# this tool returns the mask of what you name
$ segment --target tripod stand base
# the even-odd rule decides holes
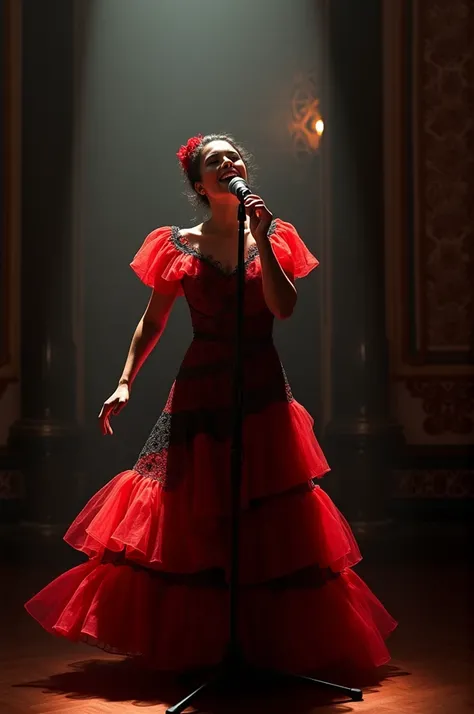
[[[187,695],[179,702],[166,710],[166,714],[180,714],[189,706],[198,695],[208,690],[215,689],[216,691],[228,693],[235,689],[241,690],[243,683],[251,681],[260,682],[264,680],[273,680],[278,679],[296,683],[305,683],[333,691],[349,698],[353,701],[363,701],[363,693],[361,689],[353,688],[307,676],[268,670],[261,670],[251,667],[243,660],[231,656],[225,659],[215,675]]]

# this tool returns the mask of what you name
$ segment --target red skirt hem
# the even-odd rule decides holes
[[[144,569],[138,571],[127,565],[104,564],[91,560],[58,577],[25,605],[28,612],[48,631],[74,641],[85,641],[116,653],[141,657],[147,665],[159,670],[180,671],[216,665],[222,659],[227,641],[229,605],[227,589],[168,584]],[[384,642],[397,624],[362,580],[349,568],[319,587],[274,587],[265,584],[241,589],[240,637],[246,659],[252,664],[263,667],[273,667],[289,671],[309,672],[345,662],[354,668],[369,669],[385,664],[390,658]]]

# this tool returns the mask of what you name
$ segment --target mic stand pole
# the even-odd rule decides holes
[[[240,199],[238,211],[239,234],[238,239],[237,294],[234,367],[231,463],[231,562],[229,589],[230,616],[229,621],[229,640],[224,657],[214,677],[202,684],[179,702],[166,710],[166,714],[181,714],[200,693],[212,687],[220,688],[225,687],[241,688],[242,681],[251,677],[255,680],[260,678],[292,680],[300,683],[305,682],[338,692],[350,697],[352,701],[361,701],[363,697],[361,690],[332,683],[306,676],[283,672],[259,670],[249,666],[245,660],[239,639],[239,593],[241,488],[243,452],[243,361],[242,357],[245,277],[244,242],[246,214],[243,202]]]

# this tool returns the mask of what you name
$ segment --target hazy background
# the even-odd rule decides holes
[[[83,315],[81,328],[84,354],[84,417],[89,426],[104,400],[114,388],[121,371],[132,333],[145,306],[149,291],[138,282],[128,265],[146,234],[159,225],[188,225],[199,220],[184,195],[184,185],[175,156],[178,147],[196,133],[230,132],[254,154],[258,170],[256,187],[274,214],[294,223],[311,250],[320,255],[319,173],[315,160],[298,161],[290,138],[291,102],[298,75],[318,71],[319,43],[318,7],[313,1],[276,0],[272,3],[171,0],[142,0],[138,4],[124,0],[103,0],[77,3],[77,24],[74,140],[76,151],[75,227],[83,266]],[[115,423],[115,439],[94,446],[96,459],[105,453],[104,465],[108,478],[117,469],[130,465],[160,412],[191,335],[188,310],[183,298],[175,305],[166,333],[135,384],[131,403]],[[320,311],[320,278],[318,271],[299,283],[300,299],[295,317],[277,328],[278,345],[296,397],[316,416],[320,411],[318,326]]]

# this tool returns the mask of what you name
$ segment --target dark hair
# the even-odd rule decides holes
[[[195,188],[195,183],[201,181],[200,161],[204,147],[210,143],[216,141],[225,141],[234,147],[246,165],[249,179],[249,182],[253,179],[255,168],[252,155],[230,135],[226,134],[209,134],[204,136],[199,144],[190,156],[187,170],[181,167],[189,185],[187,189],[186,193],[191,203],[196,207],[200,205],[207,207],[209,206],[209,201],[207,197],[197,192]]]

